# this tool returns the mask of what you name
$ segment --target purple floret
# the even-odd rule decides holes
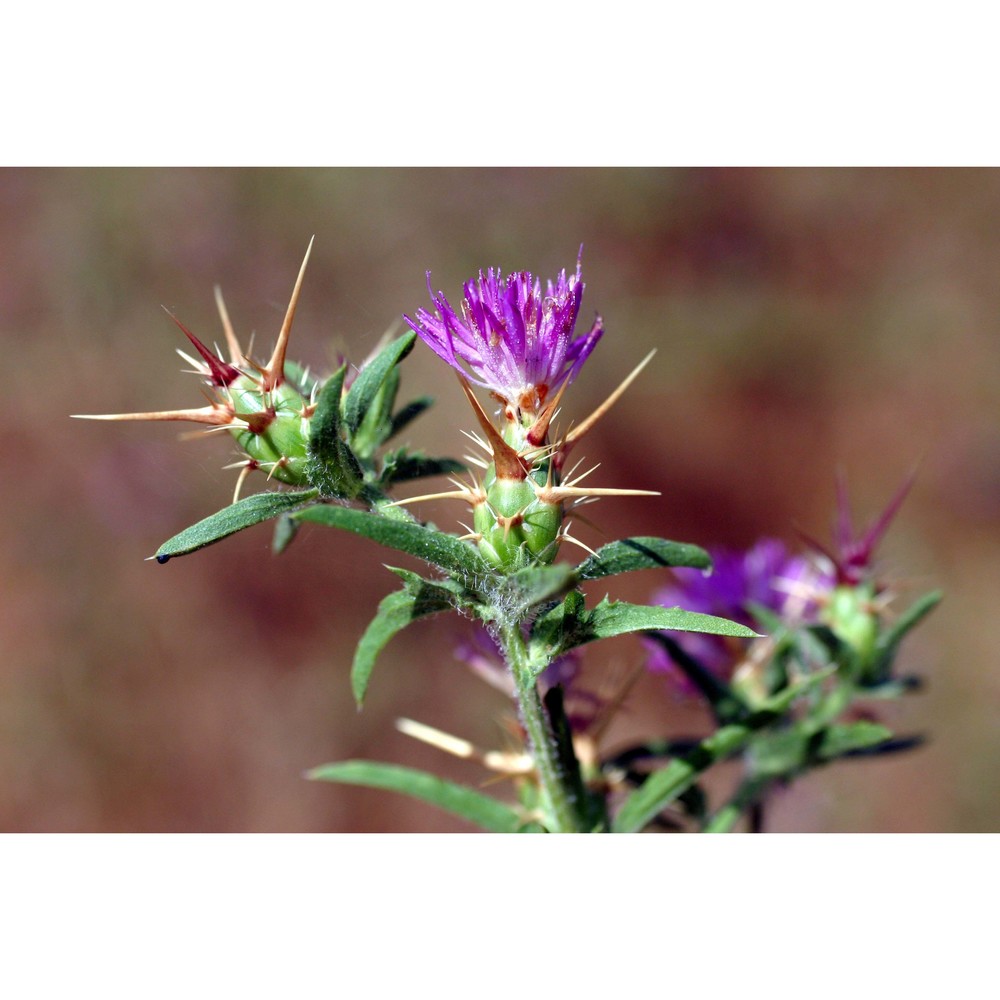
[[[459,316],[442,293],[434,293],[427,273],[428,290],[437,314],[418,308],[415,320],[404,314],[404,320],[440,357],[474,383],[496,393],[509,406],[528,413],[537,413],[564,383],[572,382],[604,331],[599,316],[587,335],[576,336],[575,329],[584,287],[579,257],[575,275],[569,279],[563,269],[554,284],[549,280],[543,297],[540,281],[524,270],[504,277],[500,270],[491,269],[466,283]]]
[[[720,616],[753,627],[755,623],[751,609],[756,604],[789,621],[813,620],[818,608],[816,598],[833,587],[832,577],[817,570],[807,558],[789,554],[783,543],[774,539],[762,539],[746,552],[718,549],[710,550],[714,566],[712,574],[707,576],[699,570],[682,568],[673,571],[677,582],[658,591],[652,600],[666,607],[679,606],[687,610]],[[724,680],[742,656],[745,646],[741,641],[697,633],[669,633],[682,649]],[[650,643],[650,670],[675,673],[671,659],[661,645]]]

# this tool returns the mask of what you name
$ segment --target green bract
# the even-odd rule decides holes
[[[540,501],[530,481],[494,480],[486,482],[486,500],[474,508],[474,527],[480,536],[479,549],[484,558],[498,569],[509,572],[531,565],[552,563],[557,553],[559,534],[563,519],[563,504]]]
[[[306,474],[307,449],[310,431],[309,402],[287,381],[266,395],[262,393],[259,385],[244,377],[228,386],[237,420],[246,422],[249,426],[245,429],[234,426],[232,430],[233,435],[250,460],[267,470],[273,478],[293,486],[311,486]]]
[[[855,652],[863,668],[871,662],[879,629],[878,617],[874,609],[874,587],[868,583],[854,585],[841,585],[834,588],[824,615],[833,633]]]

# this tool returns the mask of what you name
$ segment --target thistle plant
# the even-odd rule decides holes
[[[240,347],[218,288],[216,298],[228,355],[212,350],[173,316],[196,353],[182,355],[206,384],[208,402],[196,408],[95,416],[90,419],[184,421],[204,425],[204,434],[229,433],[239,448],[237,489],[230,505],[167,540],[154,555],[161,564],[266,521],[275,521],[273,548],[282,551],[305,522],[350,531],[428,564],[428,574],[392,568],[402,587],[386,596],[359,640],[350,672],[354,699],[362,706],[377,659],[393,637],[417,619],[452,611],[475,621],[479,630],[462,657],[511,699],[510,746],[486,750],[412,720],[401,720],[401,730],[509,780],[496,795],[408,768],[374,761],[344,761],[313,768],[311,779],[379,787],[423,799],[490,831],[627,832],[659,828],[733,829],[744,814],[759,827],[762,804],[772,788],[840,757],[913,746],[870,718],[852,717],[858,698],[896,697],[915,686],[892,672],[898,643],[939,598],[928,594],[894,621],[886,616],[889,595],[873,574],[871,554],[903,496],[857,541],[843,505],[833,554],[814,545],[814,558],[717,559],[724,572],[711,578],[712,556],[702,547],[649,536],[620,539],[593,550],[569,532],[579,507],[601,498],[659,495],[649,489],[591,485],[574,450],[650,361],[649,354],[594,413],[559,430],[565,396],[604,334],[600,315],[583,334],[577,327],[584,290],[581,265],[545,284],[528,273],[491,269],[466,283],[458,310],[426,280],[433,309],[403,316],[408,332],[385,343],[368,360],[319,379],[286,355],[309,255],[307,250],[273,352],[266,362],[252,360]],[[626,700],[635,672],[612,692],[590,693],[580,684],[582,648],[629,632],[643,635],[652,651],[648,669],[684,678],[686,691],[705,699],[715,726],[710,734],[610,750],[604,744],[610,722]],[[432,403],[425,395],[397,407],[402,363],[419,339],[455,371],[475,423],[468,436],[478,451],[459,460],[429,456],[389,443]],[[585,584],[640,570],[674,570],[675,582],[646,605],[586,597]],[[731,759],[741,762],[744,777],[730,799],[712,810],[699,781],[706,771]],[[452,533],[423,522],[410,510],[429,500],[452,500],[468,512]],[[398,497],[413,479],[450,475],[451,489]],[[252,472],[266,476],[265,491],[239,498]],[[581,562],[560,561],[571,545],[587,552]]]

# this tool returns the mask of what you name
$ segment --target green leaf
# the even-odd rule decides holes
[[[393,368],[382,383],[368,409],[363,415],[359,427],[349,436],[350,444],[360,464],[371,465],[376,453],[391,432],[391,412],[400,384],[399,368]]]
[[[393,415],[389,431],[386,440],[390,439],[397,434],[421,414],[433,405],[434,399],[429,396],[423,396],[407,404]]]
[[[573,591],[564,602],[539,617],[532,628],[533,663],[545,663],[574,647],[597,640],[635,632],[667,630],[700,632],[742,638],[758,638],[757,633],[743,625],[716,616],[659,606],[636,605],[625,602],[612,602],[605,598],[592,610],[586,611],[579,605],[583,597]],[[571,606],[570,600],[575,594],[576,598]]]
[[[272,538],[272,553],[277,556],[284,551],[295,537],[299,524],[286,514],[281,514],[276,521]]]
[[[896,699],[919,690],[924,686],[924,678],[914,675],[903,675],[873,686],[866,685],[860,690],[865,699],[876,699],[885,700]]]
[[[747,725],[729,725],[721,728],[682,757],[671,761],[667,766],[649,776],[642,785],[627,797],[613,823],[613,833],[627,833],[639,831],[662,810],[691,787],[701,773],[714,764],[743,749],[752,736],[752,729]]]
[[[904,637],[931,612],[942,599],[944,594],[940,591],[933,591],[921,596],[902,613],[891,626],[878,636],[876,651],[881,661],[880,666],[885,666],[894,656],[899,645]]]
[[[461,473],[465,471],[465,466],[456,460],[445,458],[430,458],[419,452],[410,454],[403,448],[383,455],[379,484],[385,489],[391,485],[423,477]]]
[[[172,557],[188,554],[246,528],[286,513],[318,497],[318,489],[295,492],[271,492],[252,495],[241,500],[202,520],[171,538],[156,551],[155,558],[162,563]]]
[[[356,432],[382,386],[391,371],[413,348],[417,335],[411,331],[391,342],[373,359],[364,365],[350,388],[343,405],[344,418],[350,435]]]
[[[308,445],[308,460],[306,472],[309,481],[327,497],[351,499],[357,496],[363,486],[363,474],[354,455],[341,436],[341,398],[347,366],[342,366],[324,385],[317,399],[316,408],[310,423],[310,439]]]
[[[634,537],[612,542],[603,546],[593,555],[576,568],[580,580],[594,579],[642,569],[668,567],[690,567],[709,569],[712,564],[710,555],[698,546],[651,537]]]
[[[456,608],[469,607],[476,602],[476,595],[469,591],[459,583],[450,579],[428,580],[409,570],[390,566],[385,567],[402,579],[408,592],[422,600],[444,600]]]
[[[594,832],[606,832],[609,826],[604,792],[591,791],[585,782],[574,744],[571,724],[565,709],[564,694],[561,686],[557,684],[549,688],[544,694],[543,701],[545,712],[549,720],[557,767],[562,781],[575,805],[575,809],[582,822],[582,828]]]
[[[586,614],[583,594],[575,589],[568,593],[563,601],[539,616],[532,625],[531,634],[531,647],[540,655],[531,657],[536,661],[547,663],[570,647],[566,642],[567,638],[573,636],[579,627],[580,616]]]
[[[861,720],[856,722],[831,725],[824,730],[819,744],[814,752],[817,758],[825,762],[844,755],[869,750],[892,739],[893,735],[892,731],[883,725],[868,721]]]
[[[752,742],[747,752],[752,763],[748,770],[756,777],[770,779],[793,777],[807,768],[814,746],[822,737],[820,732],[810,733],[808,727],[799,724],[786,727],[780,727],[771,732],[758,735]]]
[[[463,599],[461,588],[444,586],[421,578],[417,575],[401,569],[392,570],[406,581],[404,589],[387,595],[380,603],[375,617],[369,625],[358,644],[353,661],[351,675],[352,690],[359,709],[363,702],[375,662],[385,645],[400,631],[414,620],[467,604]]]
[[[306,774],[309,779],[364,786],[397,792],[425,801],[488,831],[499,833],[517,832],[522,826],[522,819],[512,808],[472,789],[411,768],[362,760],[353,760],[319,766]]]
[[[470,585],[481,584],[495,574],[472,546],[452,535],[440,532],[412,521],[396,520],[387,516],[332,504],[317,504],[296,514],[296,519],[344,529],[369,538],[384,546],[408,553],[459,577]]]
[[[696,632],[741,638],[759,638],[758,633],[743,625],[720,617],[684,610],[678,607],[668,608],[660,606],[637,605],[624,602],[611,602],[606,598],[586,617],[585,624],[588,634],[581,640],[585,642],[636,631],[661,630]]]

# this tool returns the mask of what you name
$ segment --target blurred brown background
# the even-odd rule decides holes
[[[808,831],[995,831],[999,824],[1000,677],[995,662],[1000,535],[1000,172],[979,170],[58,170],[0,171],[0,325],[5,381],[0,633],[0,829],[11,831],[346,831],[467,829],[440,812],[398,796],[304,781],[310,766],[355,756],[407,763],[476,784],[484,773],[397,734],[392,720],[407,715],[488,746],[501,745],[504,702],[452,659],[466,623],[444,617],[415,625],[384,651],[363,714],[353,706],[347,677],[354,643],[395,580],[382,564],[413,565],[361,539],[313,527],[275,559],[266,525],[164,566],[144,561],[165,538],[228,503],[234,479],[227,440],[177,441],[178,425],[79,423],[67,414],[198,406],[200,388],[173,350],[184,345],[161,303],[209,342],[222,338],[211,291],[219,283],[241,338],[256,330],[256,354],[270,351],[308,238],[317,236],[289,353],[325,371],[341,353],[360,360],[400,315],[427,304],[424,271],[456,303],[464,280],[486,265],[552,276],[584,247],[584,323],[599,309],[608,332],[565,402],[568,414],[585,416],[653,346],[657,358],[582,449],[600,468],[593,483],[662,490],[660,499],[607,500],[590,509],[599,528],[577,531],[591,546],[627,534],[655,534],[705,544],[747,545],[760,536],[829,535],[836,469],[846,471],[857,518],[870,520],[916,464],[918,480],[880,554],[907,598],[939,585],[947,600],[904,647],[901,667],[925,675],[928,688],[891,709],[897,728],[931,734],[928,747],[895,760],[851,762],[808,777],[774,805],[770,829]],[[453,377],[420,344],[404,366],[404,394],[436,393],[439,406],[410,429],[409,441],[435,454],[462,454],[470,420]],[[610,739],[613,747],[640,735],[699,732],[704,717],[650,679],[633,698]],[[591,649],[587,668],[595,686],[641,659],[640,643],[625,637]],[[660,578],[640,573],[608,582],[612,595],[642,601]],[[447,528],[459,514],[447,506],[425,512]]]

